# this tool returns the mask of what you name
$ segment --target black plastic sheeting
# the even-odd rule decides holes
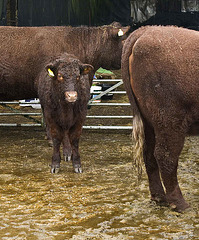
[[[6,12],[7,0],[0,0],[0,25],[6,25]]]
[[[166,13],[160,12],[162,13],[157,13],[153,16],[151,17],[147,20],[142,23],[135,24],[132,29],[132,31],[140,27],[140,26],[153,25],[173,25],[181,27],[183,27],[195,30],[199,30],[199,12],[172,12],[164,12]]]
[[[132,17],[134,25],[132,30],[133,30],[141,26],[150,25],[174,25],[188,28],[192,29],[197,30],[199,29],[199,1],[197,0],[141,0],[132,0]]]
[[[109,24],[115,21],[119,22],[123,25],[130,25],[131,21],[131,11],[130,0],[112,0],[111,5],[104,6],[100,12],[95,16],[95,20],[92,22],[87,16],[87,19],[83,20],[79,18],[73,13],[68,14],[69,5],[69,1],[65,0],[25,0],[27,1],[22,0],[18,0],[18,26],[44,26],[49,25],[47,26],[69,25],[73,26],[84,25],[102,25]],[[84,11],[88,8],[85,7]],[[89,17],[89,11],[87,15]]]
[[[60,1],[52,0],[18,0],[18,26],[42,26],[63,25],[69,25],[68,6],[68,1],[64,0],[58,0]]]
[[[115,22],[119,22],[124,26],[130,25],[132,24],[131,11],[131,7],[130,0],[112,0],[112,3],[110,7],[108,9],[107,7],[102,10],[101,15],[100,13],[97,17],[97,25],[103,25],[110,24],[115,21]]]
[[[96,26],[109,24],[115,21],[120,23],[125,26],[130,25],[134,22],[135,24],[133,28],[137,28],[143,25],[176,25],[198,30],[199,22],[199,3],[195,0],[182,0],[182,7],[181,12],[157,12],[156,14],[155,4],[157,0],[111,0],[109,4],[101,5],[93,18],[90,17],[89,6],[85,6],[89,1],[85,1],[84,9],[82,9],[83,13],[78,16],[73,12],[69,13],[70,5],[70,0],[18,0],[17,12],[18,14],[17,18],[18,26],[52,26],[69,25],[73,26],[84,25]],[[6,9],[8,0],[0,0],[0,25],[6,25]],[[132,18],[131,15],[131,5],[132,7]],[[85,18],[82,18],[83,14]]]

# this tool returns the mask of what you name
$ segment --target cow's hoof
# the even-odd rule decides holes
[[[66,161],[71,161],[72,158],[71,155],[64,155],[64,161],[65,161],[68,162]]]
[[[74,167],[75,174],[76,173],[82,173],[83,172],[81,167]]]
[[[190,207],[185,201],[185,203],[178,205],[176,205],[173,203],[170,204],[170,207],[173,211],[181,213],[186,212],[184,211]]]

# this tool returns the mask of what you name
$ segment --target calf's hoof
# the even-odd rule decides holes
[[[81,166],[82,165],[74,165],[74,172],[77,173],[82,173],[83,172]]]
[[[72,158],[71,155],[65,155],[64,153],[64,161],[67,161],[65,162],[70,161],[71,161]]]
[[[49,147],[53,147],[53,141],[52,140],[48,140],[48,145]]]
[[[51,165],[51,170],[49,171],[53,174],[57,174],[59,172],[60,168],[60,164],[56,164],[58,165]]]

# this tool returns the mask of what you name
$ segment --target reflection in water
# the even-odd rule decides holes
[[[62,162],[60,174],[54,175],[50,174],[49,163],[51,159],[51,150],[44,139],[44,132],[38,129],[1,129],[0,129],[0,206],[0,239],[26,239],[30,240],[45,239],[137,239],[198,239],[199,233],[199,165],[198,160],[199,150],[198,146],[199,138],[195,137],[187,138],[179,164],[179,182],[186,199],[192,207],[183,214],[176,213],[167,208],[157,206],[150,202],[147,177],[143,175],[143,179],[139,184],[132,164],[131,143],[130,132],[103,132],[99,133],[86,131],[82,135],[80,147],[83,169],[83,174],[74,174],[71,163]]]

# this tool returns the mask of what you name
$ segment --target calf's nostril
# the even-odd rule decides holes
[[[67,101],[71,102],[75,102],[77,99],[77,92],[75,91],[71,91],[69,92],[65,92],[65,97]]]

